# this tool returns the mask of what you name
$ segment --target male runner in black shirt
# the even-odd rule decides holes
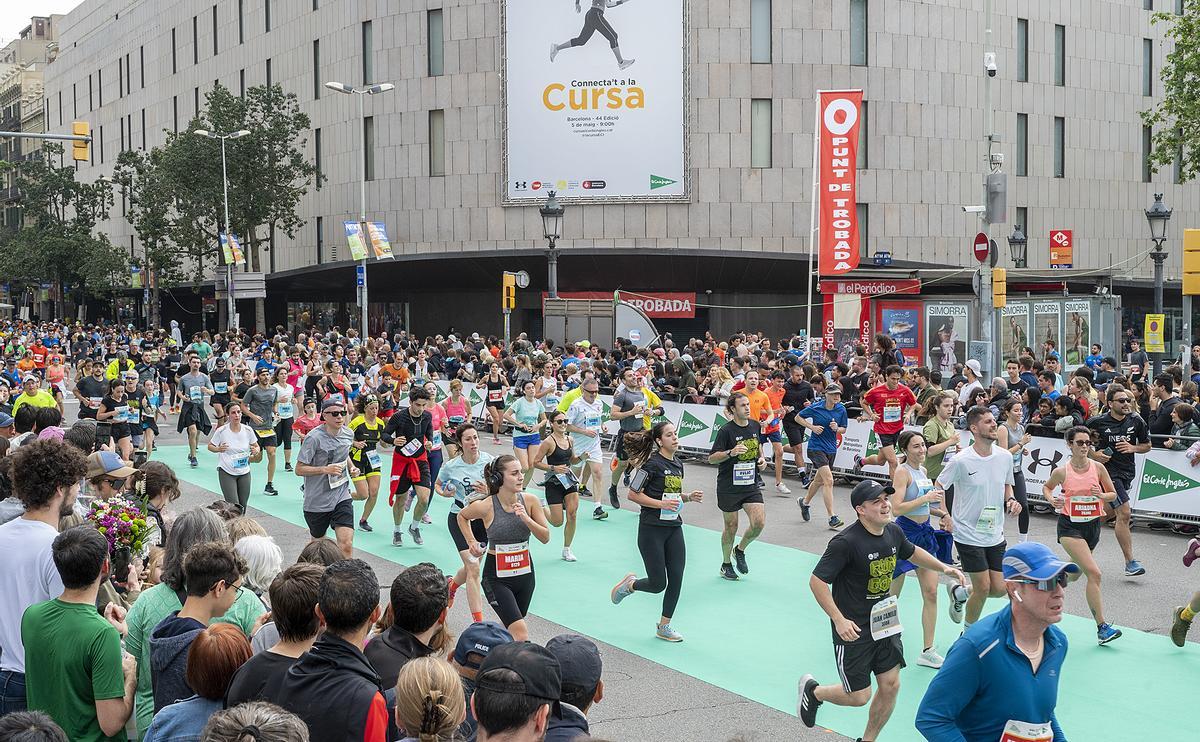
[[[1148,424],[1133,411],[1133,395],[1131,391],[1113,383],[1106,391],[1109,413],[1088,419],[1087,426],[1096,434],[1091,458],[1104,464],[1113,482],[1118,497],[1111,503],[1105,503],[1116,513],[1115,534],[1125,560],[1125,576],[1145,575],[1145,568],[1134,558],[1130,528],[1131,520],[1131,509],[1129,492],[1135,473],[1134,454],[1148,452],[1151,447]]]

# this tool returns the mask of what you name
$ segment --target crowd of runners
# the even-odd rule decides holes
[[[727,581],[749,576],[751,547],[768,525],[763,492],[792,493],[806,523],[818,498],[833,537],[809,579],[812,596],[831,621],[837,684],[800,679],[797,714],[811,727],[822,704],[871,707],[862,740],[875,740],[893,711],[904,661],[897,597],[913,572],[923,601],[919,665],[939,671],[917,715],[917,728],[930,740],[1065,739],[1054,715],[1054,682],[1030,682],[1065,659],[1065,638],[1058,629],[1064,588],[1082,576],[1100,645],[1122,636],[1105,614],[1095,551],[1106,521],[1112,525],[1128,578],[1147,572],[1133,552],[1129,495],[1137,457],[1155,445],[1186,449],[1196,438],[1196,385],[1176,364],[1152,379],[1093,348],[1087,363],[1065,374],[1053,348],[1029,349],[986,385],[977,360],[942,373],[908,364],[887,335],[866,346],[810,358],[800,337],[777,343],[754,334],[607,348],[453,333],[421,338],[402,332],[363,340],[353,331],[196,334],[125,327],[11,323],[0,328],[0,520],[0,550],[21,547],[21,558],[0,572],[0,713],[45,710],[72,739],[117,739],[132,716],[141,739],[177,739],[153,724],[218,726],[239,709],[230,694],[284,726],[290,709],[314,739],[392,739],[399,730],[428,739],[487,739],[524,726],[546,735],[565,718],[586,730],[586,707],[603,693],[596,647],[583,637],[561,637],[547,647],[529,646],[526,619],[537,587],[530,540],[561,542],[561,560],[575,563],[581,500],[599,521],[627,503],[639,512],[635,544],[645,572],[624,575],[610,591],[613,605],[640,593],[663,595],[655,636],[675,644],[684,638],[676,619],[685,568],[684,509],[715,505],[723,517],[720,554],[704,555]],[[382,487],[392,512],[394,548],[422,547],[427,537],[451,540],[462,561],[446,576],[424,563],[401,572],[382,617],[375,574],[353,557],[355,532],[368,532]],[[278,497],[284,476],[300,480],[304,521],[321,556],[285,570],[246,521],[254,497]],[[154,455],[159,425],[173,423],[187,444],[189,467],[216,467],[221,506],[164,519],[163,510],[180,492],[175,474]],[[1036,494],[1055,511],[1062,554],[1028,539],[1031,506],[1021,463],[1034,434],[1063,437],[1071,453]],[[708,454],[716,482],[687,482],[679,432],[663,415],[666,400],[716,404],[724,413]],[[152,534],[122,572],[85,505],[126,499],[141,509]],[[870,423],[879,449],[853,465],[886,467],[886,479],[862,479],[843,502],[835,500],[835,458],[851,419]],[[530,705],[497,730],[479,704],[490,692],[544,700]],[[445,632],[445,609],[464,587],[473,622],[452,647]],[[964,632],[943,657],[934,640],[941,591],[950,617]],[[1171,615],[1170,638],[1181,647],[1200,605],[1200,591]],[[214,688],[197,688],[206,645],[215,664],[243,653]],[[68,632],[107,648],[93,657],[47,649]],[[106,679],[87,688],[53,679],[83,662]],[[344,700],[334,718],[315,718],[306,704],[327,691]],[[415,657],[448,655],[455,661],[404,675]],[[211,531],[219,513],[251,532]],[[320,669],[366,681],[337,686]],[[483,656],[504,658],[492,683]],[[412,723],[404,716],[404,693],[420,712]],[[130,654],[108,652],[119,630]],[[1007,518],[1017,521],[1017,543],[1004,539]],[[1200,558],[1200,540],[1191,540],[1183,562]],[[90,602],[100,609],[85,617],[70,607]],[[514,641],[512,656],[487,649]],[[1005,601],[1002,610],[986,612],[988,598]],[[469,690],[450,695],[440,681]],[[445,534],[434,515],[445,506]]]

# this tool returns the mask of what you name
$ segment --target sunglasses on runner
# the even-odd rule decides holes
[[[344,417],[347,413],[343,410],[326,410],[324,414],[326,414],[337,417]]]
[[[1069,578],[1067,573],[1063,570],[1053,579],[1045,580],[1012,579],[1011,582],[1035,585],[1037,590],[1044,592],[1049,592],[1053,591],[1056,585],[1065,588],[1069,583]]]
[[[1095,446],[1091,439],[1078,439],[1071,442],[1073,446],[1074,445],[1089,447]]]

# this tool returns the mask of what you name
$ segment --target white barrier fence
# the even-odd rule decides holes
[[[1200,466],[1193,466],[1182,451],[1173,451],[1155,448],[1145,455],[1136,455],[1136,470],[1130,493],[1132,509],[1137,514],[1183,523],[1200,523]],[[656,420],[669,420],[678,429],[681,450],[689,454],[707,455],[719,429],[727,422],[723,408],[713,405],[671,402],[663,402],[664,415]],[[1042,486],[1056,467],[1064,464],[1071,456],[1064,439],[1034,436],[1021,463],[1030,500],[1041,501]],[[856,455],[869,456],[878,450],[877,439],[870,424],[851,419],[847,430],[842,436],[833,467],[836,473],[852,477],[867,475],[878,478],[887,477],[887,466],[867,466],[857,470],[853,461]],[[477,420],[486,418],[484,399],[480,390],[468,387],[466,391],[472,403],[472,414]],[[614,436],[619,428],[618,422],[607,418],[612,401],[611,395],[599,395],[605,410],[604,434]],[[448,395],[449,381],[437,381],[440,402]],[[963,447],[971,445],[971,435],[965,431],[959,431]],[[785,448],[784,460],[794,463],[791,451]]]

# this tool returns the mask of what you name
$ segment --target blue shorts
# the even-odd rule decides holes
[[[777,430],[769,433],[759,433],[759,443],[782,443],[782,430]]]
[[[1130,502],[1129,488],[1132,482],[1115,477],[1111,477],[1117,497],[1112,503],[1112,507],[1115,509]]]
[[[521,449],[527,449],[531,447],[539,446],[541,442],[541,438],[539,433],[534,433],[525,435],[513,436],[513,442],[514,448]]]
[[[938,550],[938,544],[936,534],[930,519],[921,524],[903,516],[898,516],[895,521],[913,545],[923,549],[931,554],[936,554]],[[893,578],[917,569],[917,566],[906,560],[899,559],[893,573]]]

